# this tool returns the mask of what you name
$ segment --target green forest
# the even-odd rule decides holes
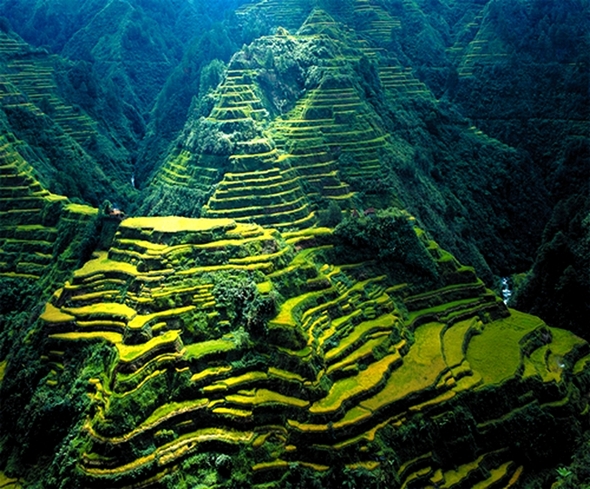
[[[361,488],[368,489],[590,489],[590,2],[586,0],[87,0],[0,0],[0,489],[142,488],[219,489]]]

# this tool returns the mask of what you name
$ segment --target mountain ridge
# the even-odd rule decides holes
[[[582,434],[588,428],[588,337],[584,322],[588,286],[587,193],[588,171],[586,67],[583,56],[584,1],[549,7],[540,1],[354,1],[224,2],[216,12],[207,12],[207,2],[99,1],[51,5],[3,0],[0,45],[0,127],[0,482],[16,487],[345,487],[565,487],[584,482],[583,460],[590,452]],[[517,275],[516,305],[539,313],[549,322],[509,308],[491,288],[498,277],[531,270],[526,280]],[[10,30],[10,21],[26,39],[50,46],[33,48]],[[160,68],[144,77],[154,59]],[[540,124],[538,115],[546,114],[552,124]]]

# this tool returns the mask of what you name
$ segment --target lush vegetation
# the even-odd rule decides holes
[[[588,47],[590,8],[587,1],[503,0],[379,0],[69,1],[0,0],[0,487],[258,487],[584,487],[588,482],[589,340],[590,292],[590,117]],[[510,305],[537,316],[508,309],[498,296],[500,277],[515,289]]]

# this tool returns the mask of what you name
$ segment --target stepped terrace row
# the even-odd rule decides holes
[[[431,93],[425,84],[414,77],[411,66],[406,68],[399,66],[382,66],[379,70],[379,75],[384,88],[387,90],[392,90],[404,92],[413,95],[424,95],[431,96]]]
[[[301,188],[298,178],[290,171],[273,167],[265,171],[246,171],[226,173],[205,208],[205,215],[218,218],[222,217],[247,222],[253,221],[266,226],[273,226],[280,229],[293,227],[304,228],[313,225],[315,221],[314,215],[310,210],[307,199]]]
[[[69,221],[83,229],[91,217],[96,214],[96,210],[86,206],[70,204],[65,197],[55,195],[42,188],[33,175],[33,170],[30,166],[15,149],[17,143],[9,141],[7,137],[0,137],[0,276],[37,279],[46,272],[48,268],[55,261],[54,247],[58,234],[58,223]]]
[[[26,100],[15,99],[11,101],[5,96],[2,97],[4,106],[11,107],[27,104],[34,104],[37,111],[41,106],[54,121],[62,127],[65,132],[80,144],[86,143],[89,139],[97,134],[95,126],[91,119],[79,110],[64,103],[57,93],[57,87],[54,77],[54,69],[55,58],[45,53],[38,53],[30,57],[30,47],[13,39],[2,32],[0,38],[0,53],[8,57],[6,68],[2,71],[4,82],[9,83],[21,93],[26,96]]]
[[[354,11],[356,18],[362,22],[358,29],[360,35],[370,39],[379,45],[388,45],[392,39],[392,31],[401,29],[401,23],[399,19],[391,16],[388,12],[381,7],[370,0],[356,0],[354,7]]]
[[[476,15],[474,15],[472,20],[465,25],[462,32],[457,34],[457,39],[453,46],[448,49],[447,51],[452,60],[456,62],[456,61],[460,60],[469,44],[475,38],[483,20],[483,15],[481,11]],[[480,10],[481,6],[477,9]]]
[[[286,226],[307,227],[314,223],[314,218],[309,208],[307,200],[295,175],[282,168],[278,160],[278,154],[273,142],[260,133],[254,138],[237,142],[228,162],[228,170],[216,187],[215,192],[205,207],[205,215],[217,218],[230,218],[239,221],[252,221],[265,225],[281,228]],[[253,82],[254,76],[250,71],[230,66],[225,80],[218,89],[221,96],[208,119],[221,124],[221,130],[228,134],[239,129],[245,120],[256,126],[256,121],[269,117],[256,93],[257,89]]]
[[[343,174],[344,178],[352,176],[368,176],[380,169],[379,152],[385,148],[386,137],[372,125],[364,112],[363,103],[356,89],[350,88],[333,89],[319,88],[309,92],[288,115],[273,124],[273,134],[278,146],[286,153],[284,157],[304,179],[317,188],[322,195],[332,199],[349,199],[352,195],[347,185],[340,180],[339,173]],[[340,167],[334,159],[338,155],[346,155],[348,164]]]
[[[240,22],[245,23],[250,22],[253,16],[261,16],[270,21],[276,27],[280,26],[289,29],[297,29],[301,24],[309,12],[309,7],[306,2],[299,0],[264,0],[260,1],[254,1],[241,6],[236,12],[236,14]]]
[[[206,121],[219,132],[214,137],[231,141],[232,149],[227,156],[209,154],[206,148],[198,154],[186,148],[165,163],[154,184],[173,186],[178,185],[197,189],[207,196],[213,187],[214,192],[203,207],[203,215],[210,218],[227,218],[242,222],[253,222],[281,229],[287,227],[305,228],[315,224],[315,217],[309,206],[308,200],[301,187],[300,178],[280,161],[273,141],[263,135],[258,125],[268,114],[256,92],[254,71],[231,66],[227,73],[225,80],[217,89],[218,101]],[[253,134],[255,136],[244,138],[244,134]],[[236,134],[241,134],[240,140],[235,140]]]
[[[278,487],[286,468],[295,465],[321,473],[328,471],[335,456],[350,459],[350,470],[378,470],[383,462],[374,451],[374,442],[387,431],[398,455],[394,467],[403,487],[448,487],[514,485],[527,468],[505,435],[506,429],[527,430],[522,415],[540,409],[558,419],[583,408],[584,401],[570,393],[570,378],[585,376],[590,355],[587,344],[566,331],[549,328],[537,318],[506,309],[501,301],[490,294],[473,273],[430,241],[429,248],[448,284],[438,290],[411,295],[409,288],[372,272],[370,264],[334,263],[329,229],[310,229],[284,233],[223,219],[135,218],[123,221],[111,249],[85,264],[48,304],[42,317],[52,346],[45,356],[51,370],[47,384],[58,387],[65,358],[81,343],[101,341],[111,345],[117,354],[113,364],[91,383],[95,414],[84,424],[91,441],[80,467],[91,483],[122,487],[140,479],[152,484],[192,455],[210,450],[231,453],[247,445],[258,455],[251,471],[258,487]],[[469,442],[455,441],[456,461],[445,460],[446,448],[403,440],[422,421],[433,430],[465,430],[486,450],[473,454]],[[282,296],[274,315],[264,320],[262,329],[250,321],[240,301],[270,301],[276,291]],[[248,276],[256,288],[229,288],[229,277]],[[459,406],[467,406],[471,414],[467,421],[456,414]],[[490,407],[490,396],[498,401]]]
[[[484,29],[479,30],[474,38],[463,50],[460,57],[457,57],[459,61],[458,66],[458,73],[460,77],[465,77],[472,76],[474,68],[478,66],[496,63],[507,56],[503,51],[502,45],[497,41],[491,41],[487,38],[491,35]]]

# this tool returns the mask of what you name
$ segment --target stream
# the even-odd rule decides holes
[[[513,292],[511,287],[510,278],[508,277],[504,277],[502,278],[501,279],[501,292],[502,298],[504,303],[507,304],[511,297]]]

